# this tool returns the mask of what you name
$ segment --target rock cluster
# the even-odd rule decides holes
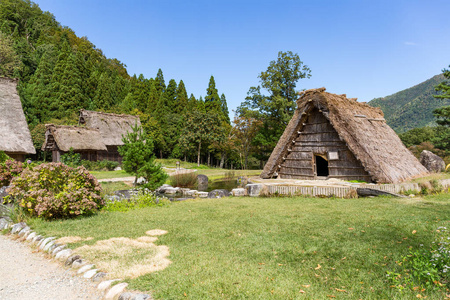
[[[4,218],[0,218],[0,230],[9,229],[11,233],[18,236],[22,241],[27,242],[38,249],[51,255],[54,259],[64,263],[65,266],[70,268],[75,271],[77,275],[81,276],[94,282],[99,282],[97,288],[104,293],[103,299],[110,300],[122,299],[123,300],[149,300],[153,298],[147,294],[126,292],[127,283],[122,282],[112,286],[112,284],[122,280],[120,279],[107,279],[108,274],[95,268],[95,265],[89,263],[64,245],[55,242],[56,238],[54,237],[45,237],[37,233],[24,223],[24,222],[13,224]]]

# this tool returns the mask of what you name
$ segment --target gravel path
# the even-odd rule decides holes
[[[70,269],[66,269],[59,263],[44,257],[43,253],[33,251],[27,244],[13,240],[7,236],[0,235],[0,299],[14,300],[35,299],[69,300],[82,299],[101,299],[102,295],[95,287],[94,283],[79,276],[75,276]]]

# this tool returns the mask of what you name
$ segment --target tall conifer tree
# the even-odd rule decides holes
[[[218,113],[222,110],[221,107],[222,106],[220,97],[219,96],[218,91],[216,87],[215,80],[213,76],[211,76],[207,90],[207,94],[205,97],[205,109],[208,113],[213,111],[217,113]]]

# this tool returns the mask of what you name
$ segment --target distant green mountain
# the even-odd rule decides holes
[[[450,105],[450,99],[437,99],[432,96],[437,94],[434,87],[445,80],[444,75],[439,74],[417,85],[386,97],[373,99],[368,104],[374,107],[380,107],[384,113],[387,122],[397,133],[401,133],[417,127],[432,126],[436,125],[434,120],[433,110],[446,105]]]

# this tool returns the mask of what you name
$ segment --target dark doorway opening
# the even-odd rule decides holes
[[[328,161],[322,157],[317,155],[315,156],[316,164],[316,172],[317,176],[329,176]]]

